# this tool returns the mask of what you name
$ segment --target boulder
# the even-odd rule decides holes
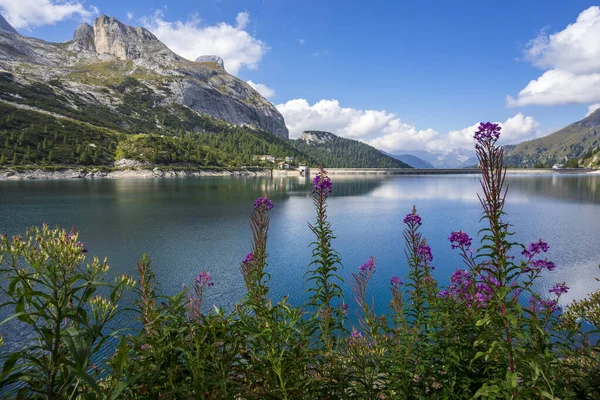
[[[199,63],[205,63],[210,62],[218,64],[220,67],[224,69],[224,63],[222,58],[216,55],[203,55],[198,57],[195,61]]]

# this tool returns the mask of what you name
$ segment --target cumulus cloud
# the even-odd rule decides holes
[[[519,143],[528,140],[544,135],[538,129],[540,125],[533,117],[523,115],[521,112],[503,122],[495,121],[502,127],[501,136],[498,143],[502,145]],[[446,139],[441,141],[449,143],[453,147],[473,148],[473,136],[479,125],[479,122],[461,130],[449,131]]]
[[[331,132],[340,136],[360,140],[387,152],[395,152],[422,149],[432,151],[444,151],[458,147],[473,149],[473,134],[477,127],[478,123],[461,130],[451,131],[446,134],[442,134],[432,129],[419,129],[412,124],[402,121],[395,113],[390,113],[385,110],[365,110],[342,107],[337,100],[322,100],[311,105],[304,99],[294,99],[276,106],[284,117],[292,138],[296,138],[305,130],[322,130]],[[500,123],[503,128],[500,144],[511,144],[531,139],[540,135],[538,130],[539,124],[534,118],[520,113]]]
[[[587,103],[600,101],[600,34],[600,7],[594,5],[580,13],[576,21],[568,26],[563,30],[549,35],[544,32],[530,42],[525,51],[526,58],[536,66],[546,70],[539,78],[531,81],[515,98],[508,96],[507,101],[508,106],[521,106],[533,104],[548,105],[575,103]]]
[[[588,107],[588,111],[586,115],[586,117],[590,115],[595,111],[600,108],[600,103],[595,103],[597,104],[593,104]]]
[[[275,91],[267,86],[267,85],[259,83],[254,83],[253,81],[249,80],[247,82],[252,88],[258,92],[264,97],[268,99],[275,95]]]
[[[260,40],[254,37],[245,30],[250,21],[250,15],[247,11],[238,13],[235,26],[224,22],[213,25],[204,25],[198,17],[194,17],[187,21],[165,21],[163,11],[156,11],[152,16],[142,18],[143,24],[172,50],[183,57],[194,60],[201,55],[217,55],[223,58],[226,70],[235,75],[243,68],[254,70],[258,67],[260,60],[269,50],[268,46]]]
[[[86,7],[80,2],[75,1],[47,0],[0,0],[0,12],[12,26],[18,29],[30,29],[41,26],[54,24],[60,21],[71,18],[89,19],[99,12],[97,8],[93,6]]]

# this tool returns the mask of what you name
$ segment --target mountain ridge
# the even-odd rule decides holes
[[[246,83],[227,73],[225,69],[212,62],[194,62],[177,55],[145,28],[128,26],[113,18],[103,15],[95,19],[93,25],[83,23],[75,30],[73,40],[65,43],[53,43],[20,35],[5,29],[0,30],[0,71],[12,75],[11,83],[3,86],[2,99],[6,101],[27,104],[27,99],[19,99],[17,95],[21,86],[47,85],[48,89],[63,97],[65,107],[81,104],[87,107],[99,107],[116,114],[121,113],[119,108],[125,101],[123,94],[115,90],[115,86],[132,77],[140,82],[146,94],[153,100],[144,106],[152,108],[177,104],[188,108],[192,111],[225,121],[238,126],[248,126],[268,131],[286,140],[289,134],[282,116],[274,106]],[[146,125],[146,131],[158,132],[162,130],[160,124]],[[123,129],[131,131],[127,120],[137,116],[125,114]]]
[[[531,167],[543,165],[550,168],[553,164],[562,164],[572,160],[575,165],[580,164],[587,167],[595,167],[600,165],[598,158],[592,157],[600,152],[600,108],[581,120],[575,122],[549,135],[510,146],[505,146],[505,158],[508,165]]]
[[[409,165],[385,154],[379,150],[367,144],[354,140],[340,137],[332,133],[324,131],[307,130],[303,132],[299,138],[291,141],[293,147],[299,151],[308,154],[320,164],[327,168],[411,168]]]
[[[425,169],[436,169],[431,163],[411,154],[392,154],[381,151],[385,154],[391,157],[403,162],[408,165],[414,168]]]

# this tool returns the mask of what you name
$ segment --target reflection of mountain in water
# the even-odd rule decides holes
[[[550,176],[542,175],[533,178],[530,176],[507,176],[507,182],[510,186],[510,192],[518,192],[525,196],[536,196],[553,198],[568,201],[574,201],[584,203],[600,204],[600,175],[554,175]]]

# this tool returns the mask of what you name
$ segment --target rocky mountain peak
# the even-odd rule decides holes
[[[332,142],[336,137],[334,134],[328,132],[322,131],[304,131],[298,139],[305,142],[308,144],[324,144]]]
[[[17,30],[8,23],[5,18],[1,15],[0,16],[0,30],[3,30],[9,32],[18,34]]]
[[[94,30],[92,26],[84,22],[79,25],[74,33],[73,40],[73,44],[72,48],[80,51],[85,50],[95,51],[95,41]]]
[[[179,58],[172,52],[149,31],[141,27],[133,27],[123,24],[115,18],[102,15],[94,21],[93,29],[95,49],[98,54],[107,54],[112,55],[121,60],[132,60],[148,56],[153,56],[158,55],[171,60],[175,60]]]
[[[224,69],[224,62],[222,58],[216,55],[203,55],[198,57],[195,61],[199,63],[204,63],[209,62],[218,64],[220,67]]]
[[[15,34],[0,28],[0,70],[12,71],[17,64],[19,71],[14,73],[16,85],[47,84],[51,91],[61,91],[64,98],[76,99],[78,106],[94,104],[99,107],[110,107],[114,114],[123,100],[123,92],[115,89],[115,83],[122,83],[130,91],[142,93],[144,99],[152,98],[151,108],[163,108],[172,105],[186,107],[190,112],[201,114],[239,126],[249,126],[266,131],[285,139],[289,138],[283,117],[273,105],[243,81],[227,73],[222,67],[222,59],[217,56],[201,57],[199,62],[189,61],[177,55],[149,31],[141,27],[128,26],[103,14],[91,24],[81,24],[76,30],[71,41],[67,43],[54,43]],[[52,82],[61,81],[60,88],[54,88]],[[131,80],[126,80],[134,71],[139,73]],[[122,119],[133,118],[122,113]],[[15,96],[22,89],[14,88]],[[1,98],[8,93],[0,93]],[[157,125],[157,129],[165,128]]]

